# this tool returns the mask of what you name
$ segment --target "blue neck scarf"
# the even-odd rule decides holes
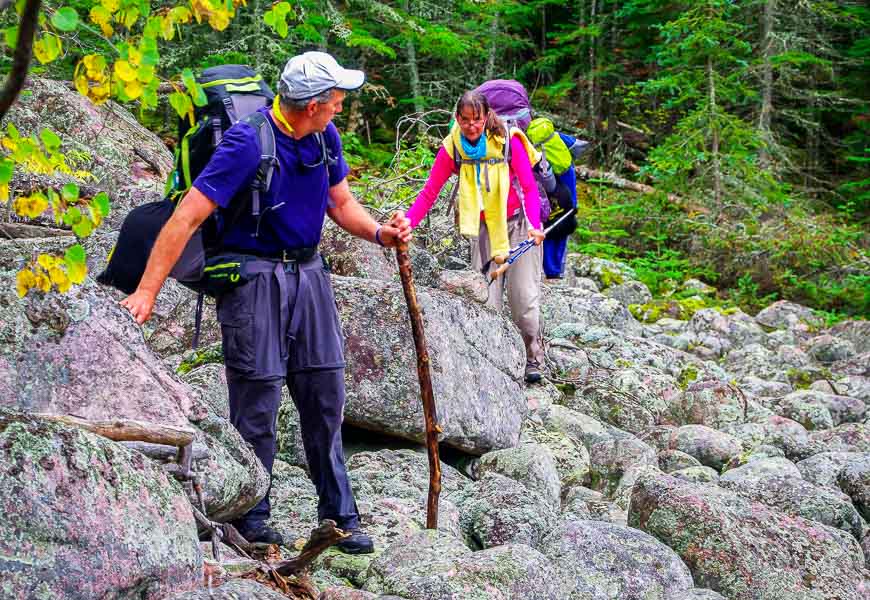
[[[485,130],[475,144],[468,141],[464,135],[460,134],[460,139],[463,151],[467,155],[469,159],[476,160],[481,160],[486,156],[487,150],[487,140],[486,133]],[[476,178],[478,186],[480,185],[480,174],[481,170],[480,163],[475,164],[476,172]]]

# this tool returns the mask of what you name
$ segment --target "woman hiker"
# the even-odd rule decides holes
[[[456,105],[455,116],[456,123],[443,141],[426,184],[407,213],[399,212],[392,218],[395,227],[407,217],[413,229],[418,225],[433,205],[447,179],[453,174],[459,175],[458,207],[460,234],[477,239],[472,245],[472,265],[487,276],[498,267],[510,249],[526,239],[533,239],[536,245],[512,264],[505,274],[497,278],[489,287],[487,305],[500,311],[502,307],[502,295],[506,291],[513,321],[521,333],[526,349],[525,380],[531,384],[542,379],[541,366],[544,359],[540,333],[540,306],[542,255],[540,245],[545,237],[541,227],[539,194],[532,167],[540,159],[540,155],[521,130],[514,128],[510,131],[509,165],[505,160],[505,126],[490,107],[486,97],[479,92],[469,91],[463,94]]]

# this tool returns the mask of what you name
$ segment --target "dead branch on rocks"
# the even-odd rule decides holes
[[[298,555],[294,558],[282,561],[271,566],[279,575],[294,575],[305,571],[322,552],[350,535],[336,527],[336,522],[329,519],[324,519],[317,528],[313,529],[308,540]]]
[[[90,420],[69,415],[58,415],[42,413],[35,413],[36,417],[81,428],[115,441],[141,441],[178,447],[182,447],[192,443],[196,433],[191,429],[181,427],[151,423],[141,421],[117,419],[113,420]]]

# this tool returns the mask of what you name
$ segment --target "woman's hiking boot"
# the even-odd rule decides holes
[[[532,384],[540,382],[543,378],[540,366],[538,362],[534,360],[527,360],[525,368],[525,379],[526,383]]]

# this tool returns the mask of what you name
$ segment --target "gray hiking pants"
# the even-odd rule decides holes
[[[543,365],[544,357],[541,336],[540,308],[542,265],[542,246],[535,246],[516,260],[506,272],[489,286],[487,305],[500,312],[503,308],[503,296],[506,292],[512,320],[520,332],[525,345],[527,361]],[[480,271],[490,255],[490,241],[485,223],[481,222],[479,237],[471,243],[473,269]],[[509,241],[512,248],[528,238],[528,229],[530,225],[521,212],[507,220]],[[489,273],[501,266],[492,261],[485,275],[489,283]]]
[[[250,271],[256,273],[253,280],[220,297],[217,308],[222,330],[223,349],[227,375],[231,421],[255,452],[270,475],[277,448],[276,422],[282,386],[286,383],[299,413],[303,442],[311,477],[319,496],[318,517],[334,519],[339,527],[351,529],[359,526],[358,513],[344,463],[341,432],[345,399],[343,338],[328,272],[318,255],[303,264],[266,261],[249,263]],[[237,523],[251,526],[270,517],[269,493]]]

